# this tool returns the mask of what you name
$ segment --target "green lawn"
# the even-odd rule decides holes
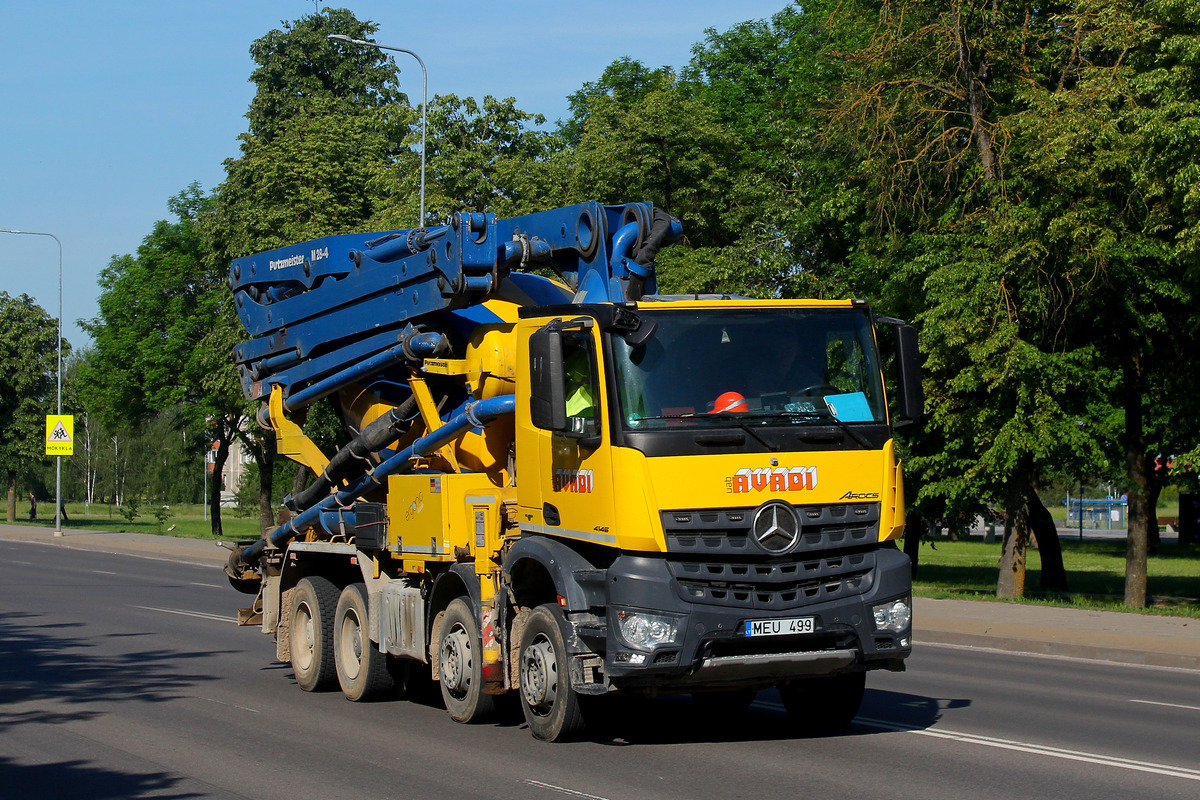
[[[153,512],[160,507],[151,503],[140,507],[140,514],[131,524],[120,514],[121,508],[108,505],[93,504],[85,513],[84,503],[66,503],[68,523],[64,523],[64,529],[81,528],[100,531],[161,534],[188,538],[215,539],[211,534],[211,521],[205,518],[205,508],[200,505],[176,505],[170,507],[170,516],[160,525]],[[223,530],[222,540],[249,540],[260,537],[257,516],[246,518],[235,516],[234,509],[224,508],[221,515]],[[17,523],[53,528],[55,519],[53,501],[38,505],[38,521],[28,522],[28,504],[18,506]]]
[[[1031,546],[1028,552],[1026,588],[1027,602],[1112,610],[1127,610],[1124,605],[1125,539],[1079,542],[1064,536],[1061,540],[1070,593],[1066,595],[1045,595],[1039,591],[1041,565],[1040,552]],[[955,541],[944,538],[922,543],[918,575],[914,582],[918,595],[933,597],[967,597],[986,599],[994,595],[998,574],[1000,542],[985,544],[981,537]],[[1179,546],[1170,541],[1148,560],[1148,587],[1153,599],[1152,612],[1200,617],[1200,546]]]

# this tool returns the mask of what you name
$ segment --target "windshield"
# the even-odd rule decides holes
[[[656,310],[640,307],[638,313],[659,323],[656,333],[644,344],[633,349],[619,337],[612,338],[622,424],[626,430],[640,431],[678,428],[775,424],[882,422],[886,420],[879,364],[867,312],[852,308]]]

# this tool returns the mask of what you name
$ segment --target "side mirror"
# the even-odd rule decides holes
[[[561,322],[556,320],[532,335],[529,344],[531,392],[530,403],[531,420],[534,426],[542,430],[561,431],[567,429],[567,422],[563,368]]]
[[[922,381],[921,360],[915,328],[907,324],[901,324],[896,327],[897,372],[898,393],[897,418],[893,425],[898,426],[911,424],[924,413],[924,395]]]

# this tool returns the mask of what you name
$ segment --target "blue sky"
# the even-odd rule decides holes
[[[0,228],[51,232],[63,242],[63,331],[73,346],[87,343],[75,320],[96,316],[97,276],[115,254],[133,253],[156,220],[167,218],[166,200],[196,180],[208,191],[223,179],[222,161],[238,154],[237,136],[245,130],[244,114],[252,96],[250,43],[270,30],[313,11],[313,0],[109,0],[3,0],[0,23]],[[403,3],[392,0],[346,0],[337,4],[379,25],[378,42],[419,52],[429,71],[429,94],[514,97],[521,109],[544,114],[552,122],[566,116],[566,97],[615,59],[626,55],[652,66],[683,66],[708,27],[723,31],[742,20],[767,18],[788,4],[786,0],[719,2],[713,0],[506,2]],[[58,249],[49,237],[0,234],[0,291],[29,294],[54,317],[58,306]],[[414,59],[396,53],[403,89],[416,101],[420,96],[420,71]]]

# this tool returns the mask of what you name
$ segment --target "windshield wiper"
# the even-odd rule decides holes
[[[840,419],[827,408],[818,408],[814,407],[812,411],[796,411],[782,410],[770,412],[750,412],[761,414],[784,416],[791,418],[807,418],[813,421],[830,421],[856,441],[864,449],[871,449],[870,443],[845,422]]]
[[[746,416],[745,412],[686,412],[688,413],[664,415],[639,416],[637,421],[648,420],[679,420],[702,419],[712,419],[732,422],[738,428],[744,431],[770,451],[777,452],[780,446],[773,445],[760,436],[747,424],[743,420]]]

